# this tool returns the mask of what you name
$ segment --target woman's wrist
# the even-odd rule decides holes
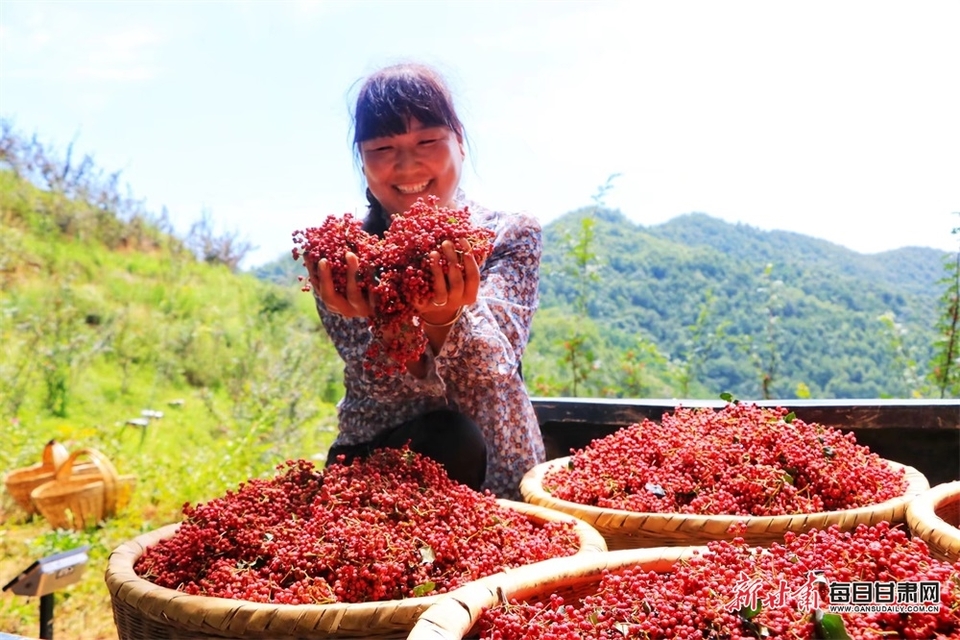
[[[426,328],[445,328],[450,327],[457,322],[463,313],[464,307],[460,306],[452,318],[445,322],[438,323],[430,322],[421,316],[421,321]]]

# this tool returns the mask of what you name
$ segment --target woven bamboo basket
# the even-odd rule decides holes
[[[516,569],[487,581],[470,583],[445,595],[421,615],[408,636],[408,640],[458,640],[475,636],[477,622],[485,609],[510,601],[529,602],[546,601],[551,594],[560,594],[567,603],[595,592],[604,570],[616,571],[631,567],[641,567],[647,571],[670,572],[677,562],[708,550],[703,546],[633,549],[623,549],[590,556],[584,555],[568,559],[558,558]]]
[[[175,534],[180,524],[175,523],[140,536],[118,547],[109,557],[105,578],[111,598],[115,623],[121,640],[155,640],[221,638],[275,640],[308,640],[334,638],[405,638],[422,612],[440,599],[442,595],[363,603],[338,603],[314,605],[287,605],[260,603],[224,598],[194,596],[156,585],[138,576],[132,567],[148,547]],[[588,524],[573,519],[581,543],[577,555],[601,555],[606,549],[603,537]],[[571,520],[570,516],[546,508],[515,501],[499,500],[500,504],[524,513],[533,521]],[[496,580],[497,573],[481,581]]]
[[[934,557],[951,562],[960,561],[960,480],[938,485],[916,497],[908,506],[906,520],[911,533],[925,541]]]
[[[12,470],[5,478],[5,488],[20,508],[32,515],[36,513],[36,509],[29,496],[32,490],[44,483],[52,480],[57,470],[69,456],[67,449],[55,440],[51,440],[45,445],[42,455],[41,462],[28,467]]]
[[[114,465],[104,454],[93,448],[84,448],[73,452],[57,470],[53,479],[35,488],[31,493],[31,500],[39,512],[53,528],[81,530],[97,526],[101,521],[114,515],[128,504],[136,481],[136,475],[119,475]],[[90,462],[81,470],[75,461],[82,456],[89,458]]]
[[[585,505],[555,498],[542,488],[543,477],[550,469],[567,466],[570,457],[564,457],[539,464],[527,472],[521,482],[520,489],[525,501],[567,513],[589,523],[603,535],[610,550],[650,547],[700,545],[712,540],[730,539],[732,535],[728,532],[733,525],[744,525],[745,529],[740,534],[751,545],[761,546],[782,541],[786,531],[801,532],[815,528],[821,529],[836,524],[843,530],[851,530],[861,523],[871,525],[881,521],[894,523],[905,522],[906,507],[914,497],[929,489],[929,484],[925,476],[914,468],[890,461],[885,462],[895,469],[905,468],[908,485],[905,495],[874,505],[845,510],[780,516],[698,515],[674,513],[643,513]]]

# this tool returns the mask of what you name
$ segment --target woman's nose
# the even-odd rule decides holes
[[[413,151],[409,149],[401,148],[397,150],[397,152],[395,165],[397,169],[406,169],[416,163],[416,157]]]

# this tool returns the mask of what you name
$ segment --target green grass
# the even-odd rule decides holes
[[[212,500],[249,478],[273,475],[277,465],[293,457],[321,461],[336,432],[335,403],[342,393],[341,364],[318,322],[310,297],[291,287],[268,284],[218,265],[202,264],[154,232],[143,234],[147,241],[107,246],[97,237],[91,208],[35,189],[0,170],[0,475],[39,462],[45,443],[54,438],[72,451],[90,447],[104,453],[122,474],[137,477],[130,504],[115,516],[86,531],[54,530],[42,516],[27,517],[6,492],[0,492],[0,583],[5,584],[37,559],[55,552],[90,544],[90,560],[80,581],[55,593],[54,637],[80,640],[117,638],[104,577],[109,552],[140,534],[179,520],[183,504]],[[39,599],[0,593],[0,630],[35,638],[39,632]],[[60,235],[56,230],[54,211],[71,218],[79,231]],[[127,424],[147,409],[164,413],[144,428]],[[125,234],[114,220],[109,232]]]

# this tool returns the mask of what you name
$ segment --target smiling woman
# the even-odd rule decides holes
[[[361,260],[349,251],[344,257],[347,269],[345,294],[334,287],[331,263],[325,258],[307,265],[322,322],[345,364],[345,395],[339,404],[339,434],[328,454],[328,465],[365,457],[379,447],[409,447],[443,464],[452,478],[476,489],[487,488],[500,497],[518,499],[521,476],[546,457],[538,423],[520,373],[520,362],[529,337],[531,320],[538,304],[539,267],[542,245],[540,224],[530,215],[489,210],[467,199],[460,188],[465,134],[448,88],[436,71],[420,64],[387,66],[361,83],[354,114],[354,144],[366,182],[369,207],[362,229],[381,238],[399,217],[417,216],[421,198],[445,209],[467,212],[470,225],[490,231],[494,245],[486,259],[478,260],[469,241],[448,239],[429,255],[433,276],[433,293],[417,304],[417,319],[429,346],[420,358],[385,367],[374,359],[389,356],[390,349],[370,348],[372,342],[391,338],[370,330],[373,320],[388,311],[356,285]],[[397,370],[390,376],[372,375],[372,371]]]

